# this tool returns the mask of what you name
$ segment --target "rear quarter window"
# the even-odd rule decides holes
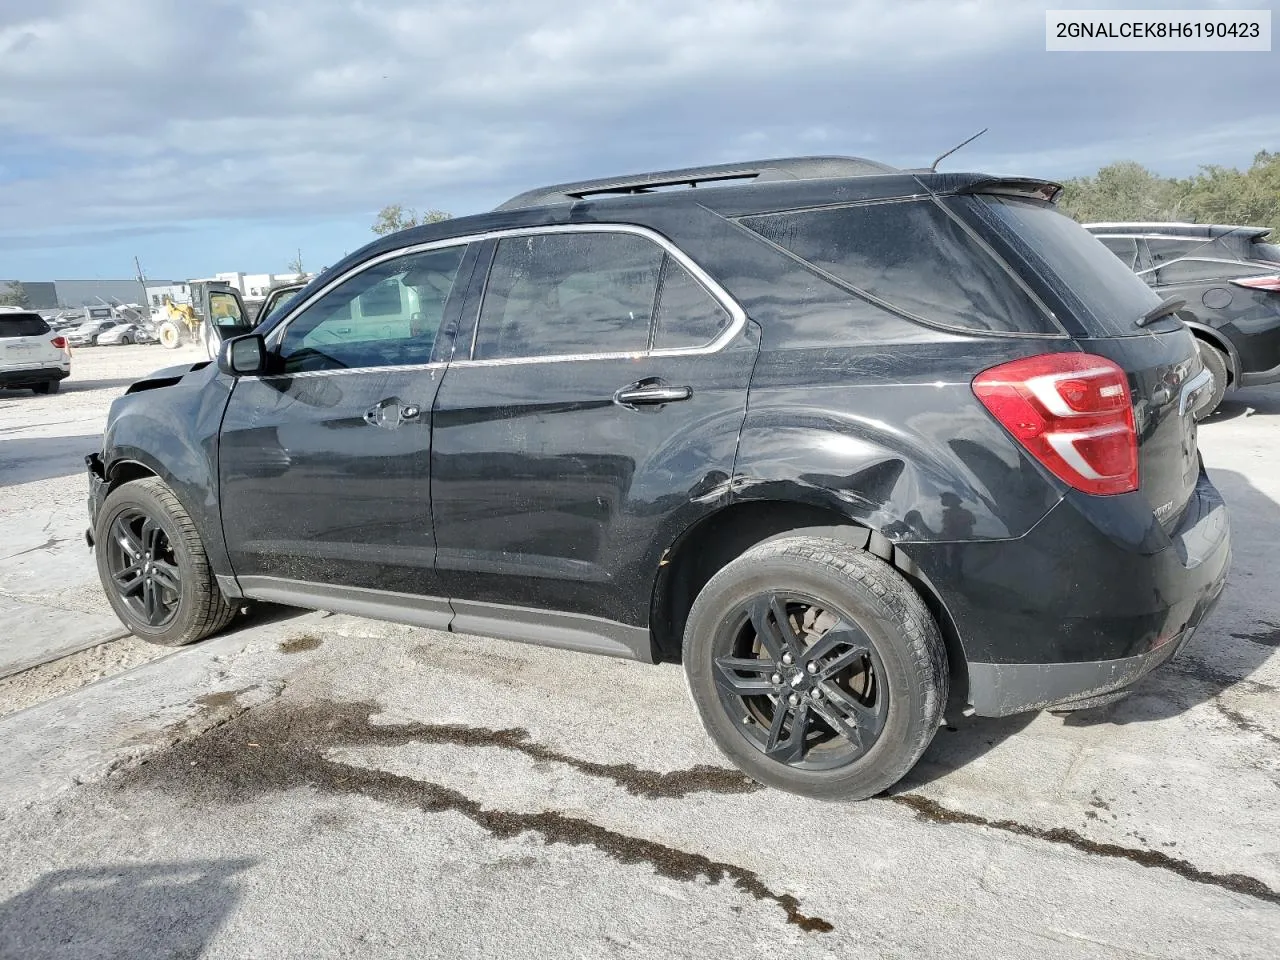
[[[767,241],[791,253],[856,292],[868,296],[912,319],[951,329],[1008,333],[1059,334],[1063,333],[1007,269],[974,234],[930,199],[841,207],[829,207],[743,218],[740,222]]]
[[[951,197],[950,203],[976,224],[1010,262],[1018,265],[1029,282],[1049,300],[1061,304],[1077,326],[1090,336],[1135,336],[1150,332],[1135,321],[1161,302],[1158,295],[1092,234],[1046,202],[996,195]]]
[[[11,338],[43,335],[50,332],[50,326],[37,314],[12,314],[0,313],[0,338]]]

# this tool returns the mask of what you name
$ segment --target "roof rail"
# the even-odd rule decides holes
[[[584,199],[623,195],[646,194],[668,188],[742,184],[754,182],[860,176],[899,172],[896,168],[880,162],[856,157],[816,156],[808,157],[770,159],[672,170],[559,184],[529,190],[506,201],[495,209],[499,211],[535,206],[573,202]]]

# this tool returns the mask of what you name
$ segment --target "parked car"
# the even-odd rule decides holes
[[[96,341],[97,345],[113,345],[143,343],[156,343],[159,339],[148,328],[140,324],[121,323],[99,334]]]
[[[1280,382],[1280,246],[1266,242],[1269,228],[1175,223],[1094,223],[1085,227],[1161,295],[1186,301],[1177,312],[1196,337],[1204,362],[1215,378],[1215,387],[1196,414],[1201,420],[1213,413],[1229,390]]]
[[[0,388],[30,387],[37,394],[57,393],[61,381],[70,375],[71,355],[66,338],[54,333],[44,319],[34,312],[4,311],[0,313]]]
[[[101,335],[119,325],[117,321],[111,320],[98,320],[84,323],[70,331],[67,335],[68,342],[73,346],[92,346],[97,344]]]
[[[1181,649],[1214,605],[1226,580],[1231,545],[1226,510],[1200,460],[1193,409],[1211,380],[1185,324],[1084,229],[1053,209],[1060,187],[1035,179],[899,171],[867,160],[805,157],[540,187],[488,213],[393,233],[349,255],[253,332],[224,340],[216,363],[169,368],[133,385],[111,408],[101,450],[89,457],[91,541],[110,604],[135,635],[162,644],[190,643],[226,627],[246,597],[638,659],[681,663],[706,730],[731,761],[760,782],[818,797],[867,797],[892,785],[916,763],[950,708],[990,716],[1106,703]]]

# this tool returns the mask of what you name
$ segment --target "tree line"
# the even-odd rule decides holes
[[[1161,177],[1135,161],[1122,161],[1103,167],[1095,175],[1066,180],[1059,208],[1081,222],[1116,221],[1174,221],[1259,226],[1267,226],[1280,235],[1280,152],[1262,151],[1255,155],[1252,165],[1244,171],[1219,165],[1202,166],[1198,172],[1186,178]]]

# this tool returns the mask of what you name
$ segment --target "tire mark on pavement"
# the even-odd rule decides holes
[[[1240,874],[1218,874],[1203,870],[1185,860],[1154,850],[1128,847],[1092,840],[1073,830],[1061,827],[1051,828],[1034,827],[1011,820],[996,820],[948,808],[934,800],[917,794],[900,794],[887,797],[890,801],[905,806],[914,811],[919,819],[934,823],[980,826],[1021,836],[1069,846],[1087,854],[1128,860],[1145,867],[1167,870],[1194,882],[1215,886],[1269,903],[1280,905],[1280,893],[1255,878]]]
[[[1214,700],[1214,705],[1219,713],[1239,729],[1243,731],[1256,734],[1273,743],[1280,744],[1280,735],[1271,732],[1265,727],[1235,710],[1227,706],[1219,700]]]

